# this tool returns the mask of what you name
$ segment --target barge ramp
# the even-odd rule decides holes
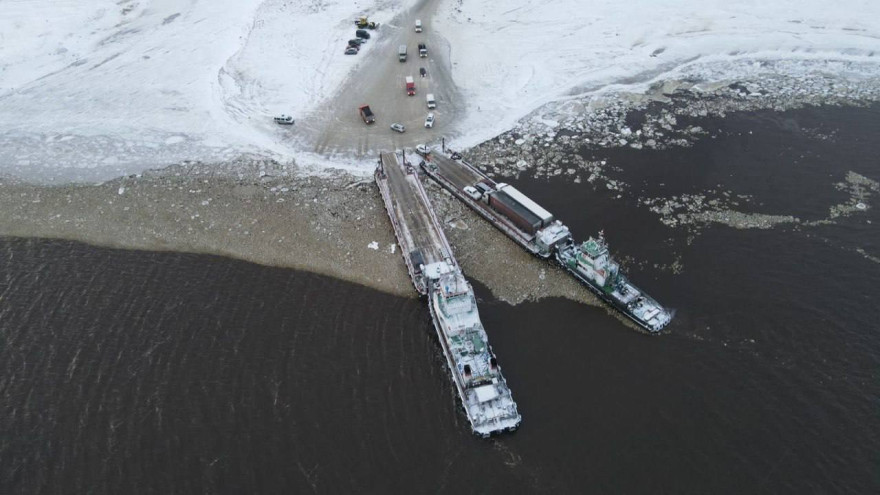
[[[429,311],[451,375],[472,431],[483,438],[500,432],[517,430],[521,422],[521,416],[488,339],[480,319],[472,286],[465,278],[454,256],[419,178],[417,169],[403,158],[402,164],[395,153],[382,153],[374,175],[413,283],[419,293],[427,296]]]

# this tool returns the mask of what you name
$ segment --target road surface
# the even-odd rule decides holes
[[[434,14],[436,2],[424,0],[408,11],[401,13],[391,21],[370,32],[372,38],[366,43],[373,45],[368,54],[359,54],[351,57],[363,57],[358,68],[342,85],[336,95],[306,118],[297,121],[300,139],[306,148],[325,156],[354,155],[360,158],[374,156],[377,151],[401,149],[423,143],[438,143],[440,136],[448,135],[453,123],[461,112],[459,93],[451,77],[448,42],[433,32],[431,19]],[[375,124],[367,125],[360,118],[357,108],[368,103],[376,117]],[[411,75],[416,83],[416,96],[406,96],[404,78]],[[405,43],[408,48],[407,62],[398,62],[398,46]],[[435,126],[429,130],[423,126],[428,111],[435,113]],[[433,111],[427,109],[425,96],[428,92],[434,94],[437,106]],[[406,133],[398,133],[389,129],[392,122],[404,123]],[[419,58],[418,43],[427,43],[428,58]],[[415,19],[422,19],[423,33],[415,33],[414,28]],[[419,67],[425,67],[429,76],[422,78],[419,74]],[[352,22],[351,37],[355,37],[356,26]]]

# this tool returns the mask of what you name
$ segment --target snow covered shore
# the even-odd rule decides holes
[[[383,24],[414,5],[414,0],[363,0],[353,3],[318,0],[201,0],[183,4],[169,0],[86,0],[79,2],[33,0],[6,2],[0,22],[0,171],[35,180],[101,180],[187,160],[224,161],[248,153],[307,163],[314,160],[272,123],[270,115],[281,112],[304,115],[332,96],[364,56],[346,57],[342,52],[356,16],[365,13]],[[458,124],[457,148],[472,146],[514,126],[516,122],[547,103],[624,90],[636,91],[664,78],[735,79],[747,60],[793,60],[807,73],[812,65],[831,72],[824,60],[852,62],[862,79],[880,74],[880,3],[868,0],[843,0],[830,4],[816,0],[747,1],[687,0],[656,2],[647,0],[578,2],[569,0],[551,2],[466,0],[441,0],[433,25],[451,46],[452,74],[469,110]]]
[[[199,0],[183,3],[170,0],[87,0],[81,1],[34,0],[5,2],[0,15],[0,171],[38,180],[66,179],[101,180],[189,159],[220,162],[250,151],[286,161],[297,151],[286,144],[270,116],[286,112],[298,117],[334,94],[341,81],[357,66],[358,58],[343,55],[346,40],[354,35],[353,19],[365,12],[381,22],[402,8],[400,1],[383,2],[383,11],[371,0],[355,3],[314,0]]]
[[[855,76],[880,76],[880,50],[880,2],[868,0],[845,0],[831,3],[818,0],[682,0],[674,1],[632,0],[624,3],[616,0],[536,2],[526,1],[445,0],[434,24],[452,45],[453,76],[473,110],[461,124],[472,131],[454,144],[459,148],[471,147],[514,126],[520,118],[549,102],[615,92],[640,92],[658,80],[683,78],[709,81],[734,80],[753,71],[743,60],[789,60],[801,62],[787,66],[805,74],[812,68],[845,78],[852,74],[836,73],[838,66],[824,67],[824,61],[863,62],[867,72]]]

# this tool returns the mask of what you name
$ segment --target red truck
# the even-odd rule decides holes
[[[375,118],[373,113],[368,105],[364,105],[359,108],[359,113],[361,117],[366,124],[370,124],[374,122]]]
[[[414,96],[416,91],[415,89],[415,85],[414,80],[412,76],[406,76],[405,79],[406,91],[408,96]]]

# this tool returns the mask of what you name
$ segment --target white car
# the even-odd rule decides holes
[[[428,113],[424,125],[427,128],[432,128],[434,124],[434,114],[432,113]]]
[[[430,154],[431,152],[431,148],[425,144],[421,144],[416,147],[416,153],[417,153],[422,156],[426,156]]]
[[[475,200],[479,200],[482,196],[480,192],[475,188],[471,186],[465,186],[463,189],[464,192],[473,199]]]
[[[404,133],[405,131],[405,127],[403,124],[395,122],[390,125],[390,128],[395,131],[400,133]]]

